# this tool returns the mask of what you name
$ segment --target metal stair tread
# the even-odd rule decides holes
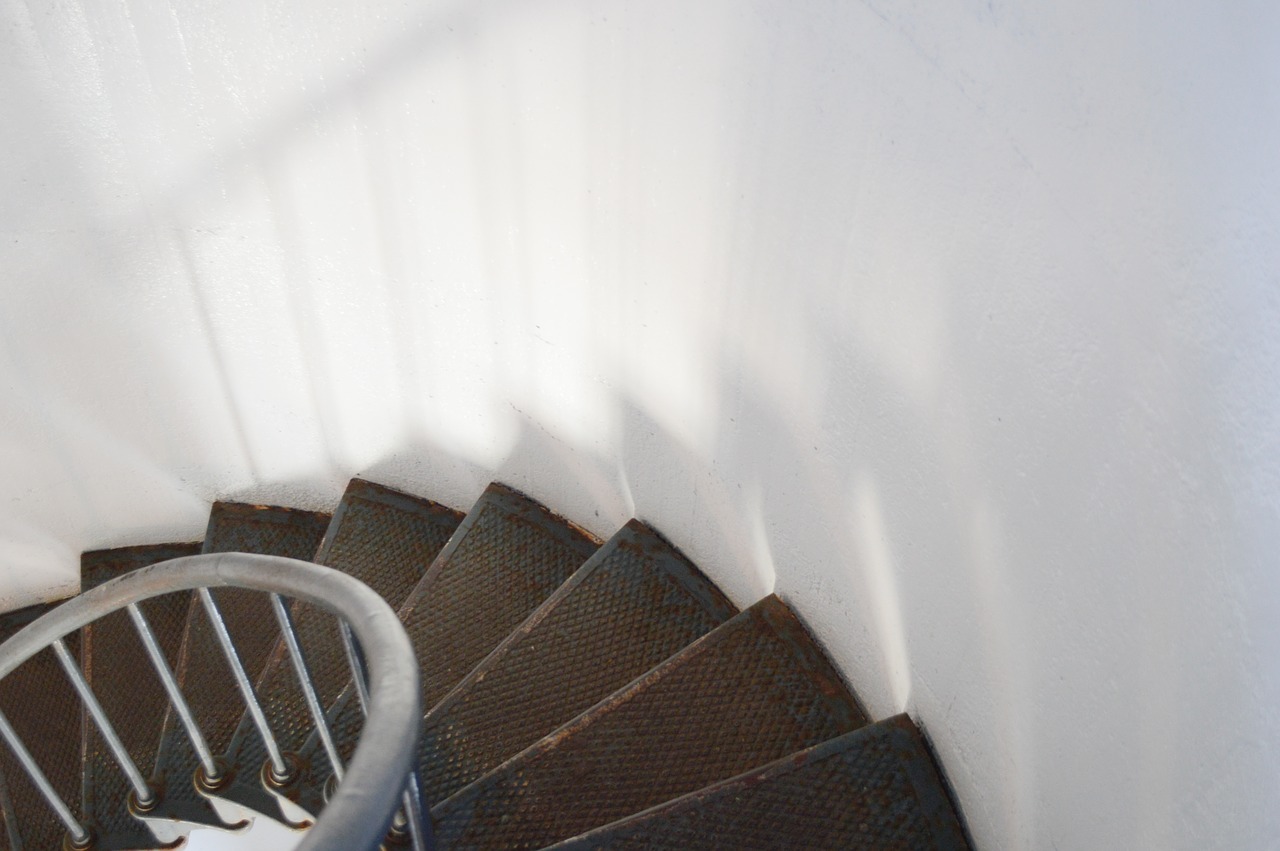
[[[589,533],[512,488],[494,482],[485,490],[447,545],[402,606],[399,613],[422,662],[423,706],[433,706],[600,547],[601,542]]]
[[[60,796],[73,807],[81,791],[81,744],[83,721],[80,702],[52,650],[46,649],[25,662],[0,682],[0,708]],[[8,795],[15,812],[25,814],[16,827],[26,849],[58,848],[64,834],[63,826],[45,805],[42,797],[7,747],[0,747],[0,771],[5,778]],[[74,632],[63,639],[74,657],[79,657],[79,635]]]
[[[423,707],[434,706],[601,546],[599,539],[509,486],[494,482],[486,488],[398,611],[421,663]],[[353,743],[363,722],[357,701],[348,687],[328,713],[336,740]],[[323,805],[323,777],[315,776],[288,793],[302,809],[316,814]],[[303,766],[314,766],[321,761],[317,736],[312,736],[303,752]]]
[[[195,594],[190,594],[180,657],[174,671],[193,712],[214,754],[222,753],[229,744],[245,708],[208,620]],[[312,560],[329,522],[328,514],[278,507],[219,502],[212,506],[202,553],[245,552]],[[199,819],[208,809],[205,800],[195,788],[192,780],[199,763],[171,706],[168,711],[151,782],[161,797],[154,816],[210,824]],[[236,589],[217,589],[213,594],[248,672],[260,671],[277,638],[269,602],[265,596]],[[251,808],[270,815],[276,811],[274,800],[263,788]],[[236,695],[229,701],[219,695]]]
[[[634,519],[624,526],[426,715],[419,759],[424,799],[439,802],[636,678],[735,614],[739,610],[678,551],[648,526]]]
[[[394,607],[400,606],[465,516],[460,511],[365,480],[353,479],[329,522],[315,561],[349,574],[369,585]],[[256,685],[262,707],[283,751],[301,754],[299,782],[322,784],[332,769],[322,749],[305,750],[314,726],[282,641],[277,641]],[[295,603],[291,607],[298,637],[323,706],[331,705],[351,679],[336,621],[308,605]],[[219,796],[248,805],[261,797],[257,772],[267,758],[265,747],[246,711],[225,754],[228,763],[236,774]],[[340,743],[353,748],[354,740]]]
[[[82,668],[89,683],[135,762],[148,772],[154,763],[169,699],[153,670],[127,613],[118,610],[81,629]],[[81,808],[82,822],[93,832],[97,849],[151,849],[157,845],[148,828],[126,811],[131,788],[96,726],[86,721],[84,731]],[[202,545],[198,542],[150,545],[83,552],[81,559],[82,590],[87,590],[120,575],[165,560],[198,554]],[[185,622],[187,595],[168,595],[150,600],[140,606],[171,665],[177,660]],[[210,818],[216,818],[211,808],[205,807]]]
[[[522,493],[494,482],[465,514],[372,482],[353,478],[331,520],[325,514],[232,503],[214,504],[203,552],[247,551],[320,561],[360,579],[398,608],[420,661],[425,715],[418,759],[439,848],[852,848],[968,849],[969,845],[943,778],[922,735],[905,715],[870,725],[857,700],[795,613],[772,594],[742,612],[656,531],[633,519],[604,543]],[[14,695],[39,691],[38,709],[24,713],[19,730],[73,809],[80,809],[101,851],[139,851],[160,846],[125,807],[129,786],[51,653],[46,650],[0,684],[0,707],[17,712]],[[67,637],[88,679],[144,773],[153,755],[160,817],[224,826],[190,780],[198,763],[153,672],[115,676],[146,657],[124,611],[118,611]],[[181,682],[201,686],[184,690],[215,753],[225,753],[233,778],[217,795],[271,816],[279,810],[257,775],[265,753],[194,593],[146,601],[145,611]],[[267,601],[238,599],[230,588],[215,594],[282,749],[301,751],[302,773],[288,795],[318,815],[329,772]],[[318,689],[348,759],[362,724],[335,628],[303,604],[291,610]],[[0,847],[60,847],[64,831],[6,749],[0,749]],[[130,569],[196,552],[194,543],[85,552],[81,580],[86,590]],[[39,606],[0,616],[0,642],[51,607]],[[74,779],[83,785],[79,808],[58,756],[82,746]],[[15,824],[13,816],[30,810],[43,814]]]
[[[55,763],[46,773],[71,806],[80,809],[83,769],[79,739],[86,731],[73,690],[52,653],[43,653],[25,664],[0,686],[0,706],[41,764]],[[44,843],[59,843],[63,834],[63,827],[44,807],[43,800],[14,760],[6,747],[0,757],[0,776],[5,787],[0,812],[5,820],[6,842],[37,847]],[[58,603],[43,603],[0,615],[0,641],[6,640],[28,624],[55,607]],[[82,571],[82,591],[109,579],[111,568],[101,555],[91,560],[91,570]],[[75,735],[67,740],[78,749],[73,764],[64,769],[55,762],[71,750],[69,745],[51,740],[73,728]],[[139,553],[155,549],[152,545],[114,550],[112,560],[129,560]],[[32,811],[43,814],[20,825],[9,820],[19,810]],[[65,641],[74,654],[80,654],[80,635],[70,635]],[[33,742],[30,736],[40,735],[42,740]],[[185,545],[158,545],[180,547],[185,555]],[[77,771],[73,779],[69,770]]]
[[[0,747],[0,783],[4,787],[0,796],[0,815],[5,821],[5,840],[12,849],[22,848],[22,827],[17,816],[17,810],[30,811],[33,802],[43,812],[43,801],[22,772],[7,748]],[[58,603],[42,603],[29,606],[0,615],[0,642],[6,640],[30,623],[55,607]],[[27,832],[40,831],[40,838],[59,835],[48,823],[35,826],[27,825]],[[0,697],[0,706],[12,722],[16,711],[21,714],[22,703],[12,706]],[[4,693],[6,687],[0,682],[0,696]],[[33,678],[29,671],[24,677]],[[20,724],[15,724],[15,729],[20,729]],[[60,824],[55,830],[62,831]],[[11,780],[6,775],[13,775]]]
[[[769,596],[698,640],[667,661],[433,808],[439,848],[537,848],[571,837],[653,805],[761,765],[864,725],[868,720],[829,661],[793,613],[776,596]]]
[[[847,849],[899,849],[914,851],[962,851],[969,846],[923,736],[906,715],[898,715],[835,738],[753,770],[639,812],[552,846],[548,851],[585,851],[592,848],[625,851],[671,848],[705,851],[726,847],[786,851],[840,851]]]

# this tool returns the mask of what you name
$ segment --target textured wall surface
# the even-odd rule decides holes
[[[80,549],[200,535],[214,497],[331,507],[353,473],[466,506],[494,477],[523,489],[603,535],[634,514],[659,526],[742,605],[775,588],[809,620],[877,718],[905,708],[924,723],[982,848],[1263,848],[1280,832],[1280,162],[1280,5],[1179,0],[1173,4],[772,0],[341,2],[337,0],[0,0],[0,595],[6,608],[74,590]]]

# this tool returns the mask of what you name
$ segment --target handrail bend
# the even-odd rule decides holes
[[[227,553],[184,557],[143,568],[113,580],[59,605],[0,644],[0,680],[38,652],[58,643],[65,636],[113,612],[155,596],[187,590],[227,587],[244,588],[303,601],[332,613],[351,629],[367,663],[369,700],[367,721],[355,752],[334,795],[298,847],[299,851],[352,851],[377,848],[402,801],[406,778],[413,766],[422,715],[418,667],[411,643],[396,613],[375,591],[347,574],[311,563],[275,556]]]

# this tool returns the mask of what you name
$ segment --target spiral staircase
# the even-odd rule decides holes
[[[493,483],[467,514],[357,478],[332,515],[274,507],[216,503],[203,541],[87,552],[82,556],[82,590],[96,595],[151,564],[231,552],[295,560],[313,561],[364,583],[395,609],[416,655],[423,721],[414,754],[411,734],[399,743],[410,771],[407,787],[382,790],[399,812],[377,828],[375,846],[429,848],[875,848],[954,849],[970,847],[925,739],[905,715],[872,722],[795,613],[774,595],[740,611],[657,531],[634,519],[603,542],[511,488]],[[339,619],[304,599],[273,610],[272,597],[240,586],[160,594],[136,604],[146,619],[118,609],[66,635],[56,647],[34,654],[0,681],[0,708],[14,738],[0,752],[0,840],[8,849],[144,849],[179,846],[196,826],[235,830],[264,815],[303,832],[332,820],[364,742],[369,701],[359,651]],[[0,654],[33,632],[51,606],[0,617]],[[110,723],[104,726],[84,696],[86,688]]]

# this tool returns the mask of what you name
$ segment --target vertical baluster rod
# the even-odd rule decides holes
[[[403,811],[406,815],[411,842],[412,851],[430,851],[435,848],[434,838],[429,820],[424,815],[421,800],[421,796],[416,769],[409,774],[407,785],[402,797],[403,803]]]
[[[409,774],[402,797],[402,809],[396,813],[395,822],[398,828],[407,824],[414,851],[428,851],[435,848],[430,822],[424,817],[421,805],[421,796],[416,769]],[[339,621],[340,629],[346,654],[352,671],[354,684],[362,712],[368,715],[369,695],[367,683],[367,671],[360,651],[355,642],[349,626],[345,621]]]
[[[33,783],[68,831],[76,845],[87,845],[90,838],[88,831],[80,824],[60,797],[29,751],[25,746],[4,714],[0,711],[0,733]]]
[[[258,699],[221,614],[208,588],[198,588],[197,593],[216,634],[249,712],[268,752],[272,768],[277,778],[287,777],[289,773],[287,766]]]
[[[367,716],[368,710],[369,698],[366,669],[361,653],[355,642],[349,626],[345,621],[340,621],[340,629],[347,658],[353,674],[353,680],[362,712]]]
[[[340,783],[344,773],[342,762],[337,750],[328,721],[315,689],[314,682],[298,639],[292,617],[279,594],[270,594],[271,602],[308,707],[336,778]]]
[[[131,757],[85,678],[79,666],[71,655],[62,638],[58,638],[51,645],[68,678],[95,722],[109,748],[133,787],[138,805],[144,807],[154,803],[154,794]]]
[[[188,704],[182,694],[173,671],[165,658],[152,629],[137,604],[128,604],[127,609],[142,643],[194,748],[208,780],[216,782],[220,774],[217,764]]]

